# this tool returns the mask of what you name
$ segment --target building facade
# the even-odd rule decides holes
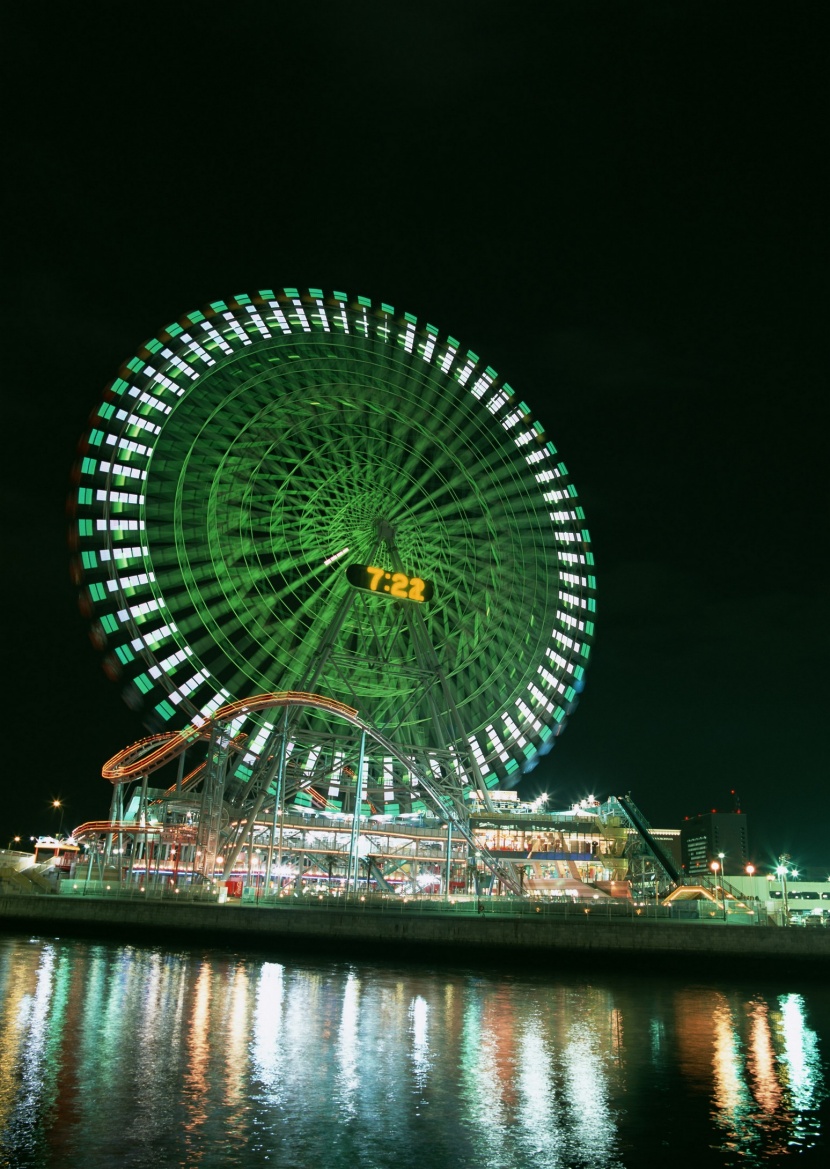
[[[712,863],[717,863],[725,877],[744,875],[749,858],[747,816],[737,811],[728,813],[710,812],[688,818],[682,822],[680,836],[682,869],[685,876],[692,877],[712,872]]]

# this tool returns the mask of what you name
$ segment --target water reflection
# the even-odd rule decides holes
[[[830,1041],[830,991],[768,995],[672,983],[643,985],[624,978],[509,977],[338,964],[302,964],[57,941],[1,939],[0,955],[0,1127],[6,1162],[22,1169],[81,1162],[86,1166],[305,1166],[492,1169],[632,1168],[661,1161],[682,1164],[694,1148],[698,1164],[767,1165],[781,1155],[819,1148],[827,1111],[827,1046]]]
[[[354,1103],[360,1080],[358,1073],[360,984],[353,974],[349,974],[343,989],[343,1002],[337,1044],[338,1063],[337,1088],[337,1097],[341,1110],[346,1117],[354,1116]]]
[[[426,1086],[430,1063],[429,1052],[428,1025],[429,1007],[426,1001],[421,995],[417,995],[410,1007],[411,1060],[415,1081],[420,1090]]]
[[[826,1097],[825,1076],[819,1056],[818,1037],[808,1024],[805,1000],[802,995],[784,995],[770,1004],[758,999],[745,1004],[740,1014],[721,1000],[714,1013],[714,1043],[715,1119],[722,1132],[725,1147],[745,1157],[753,1151],[760,1160],[785,1153],[815,1148],[820,1135],[817,1119],[818,1104]]]
[[[208,1076],[210,1056],[208,1035],[211,971],[208,963],[203,963],[192,991],[192,1006],[184,1036],[188,1058],[185,1079],[186,1090],[184,1100],[187,1116],[184,1128],[191,1134],[202,1125],[206,1117],[205,1102],[207,1098]]]
[[[256,992],[251,1042],[252,1071],[257,1077],[263,1089],[264,1101],[278,1107],[282,1100],[282,1055],[279,1037],[281,1028],[284,997],[283,966],[267,962],[262,964]],[[330,1040],[330,1032],[325,1034],[326,1041]]]
[[[782,1089],[777,1075],[776,1062],[770,1024],[770,1013],[768,1004],[762,1001],[754,1001],[748,1006],[749,1030],[749,1040],[747,1056],[747,1072],[752,1092],[759,1105],[763,1118],[773,1117],[781,1111]]]
[[[751,1095],[744,1073],[743,1051],[736,1024],[728,1005],[719,994],[713,1014],[713,1075],[714,1091],[713,1095],[714,1119],[723,1132],[723,1140],[727,1148],[738,1151],[752,1145],[755,1138],[754,1130],[755,1112]]]
[[[819,1052],[818,1035],[807,1025],[804,999],[801,995],[789,994],[780,999],[780,1026],[784,1036],[784,1049],[782,1063],[785,1070],[786,1093],[792,1122],[790,1142],[805,1147],[815,1144],[820,1134],[816,1113],[818,1103],[825,1096],[824,1079]]]

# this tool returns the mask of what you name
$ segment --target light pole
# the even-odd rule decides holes
[[[725,889],[723,884],[723,880],[725,873],[725,854],[719,851],[718,855],[720,863],[721,879],[721,896],[724,922],[727,918],[727,914],[725,902]]]
[[[756,895],[753,877],[755,872],[755,867],[752,863],[748,863],[745,867],[745,872],[750,879],[749,898],[757,903],[758,899]],[[755,923],[760,925],[761,921],[760,910],[756,908],[751,911],[754,916]]]
[[[715,877],[715,881],[717,882],[717,877],[721,866],[718,861],[712,861],[710,867],[713,872]],[[716,898],[716,904],[717,906],[718,895],[718,887],[716,882],[715,886]],[[725,917],[725,906],[724,908],[724,919]],[[722,888],[721,891],[722,894]]]
[[[789,925],[789,917],[787,891],[787,863],[790,859],[789,854],[782,854],[779,858],[779,863],[777,867],[776,872],[780,879],[782,888],[782,897],[784,916],[784,925]]]
[[[63,820],[64,810],[62,801],[59,799],[54,799],[52,802],[53,809],[60,810],[60,820],[58,832],[59,837],[62,833],[63,827]]]
[[[12,844],[19,844],[21,839],[20,835],[15,835],[9,842],[7,848],[10,851],[12,847]]]

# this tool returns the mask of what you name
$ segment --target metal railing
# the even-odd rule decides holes
[[[243,897],[229,896],[225,887],[217,884],[175,885],[167,882],[120,885],[115,881],[65,879],[60,882],[61,896],[110,900],[223,905],[231,913],[238,909],[254,909],[287,912],[306,909],[322,913],[354,912],[392,916],[419,914],[447,916],[472,916],[526,918],[537,920],[698,922],[702,924],[721,924],[749,920],[754,924],[774,924],[763,905],[753,902],[748,912],[727,905],[727,913],[716,912],[711,902],[704,903],[712,913],[689,914],[688,909],[651,903],[640,905],[620,899],[562,897],[551,899],[505,895],[479,897],[461,894],[450,896],[384,894],[349,890],[335,893],[297,892],[290,887],[279,893],[247,887]]]

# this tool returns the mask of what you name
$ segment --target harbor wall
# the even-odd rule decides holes
[[[441,956],[460,961],[473,956],[548,963],[628,958],[633,969],[645,962],[687,969],[740,964],[748,970],[776,965],[827,974],[830,970],[830,929],[783,928],[767,925],[748,927],[706,922],[652,921],[629,917],[610,920],[587,912],[564,918],[532,913],[520,916],[488,907],[481,913],[473,903],[466,911],[397,907],[380,909],[347,904],[258,906],[254,905],[132,900],[116,898],[0,895],[0,927],[7,932],[45,933],[212,946],[243,945],[256,949],[314,948],[354,956]]]

